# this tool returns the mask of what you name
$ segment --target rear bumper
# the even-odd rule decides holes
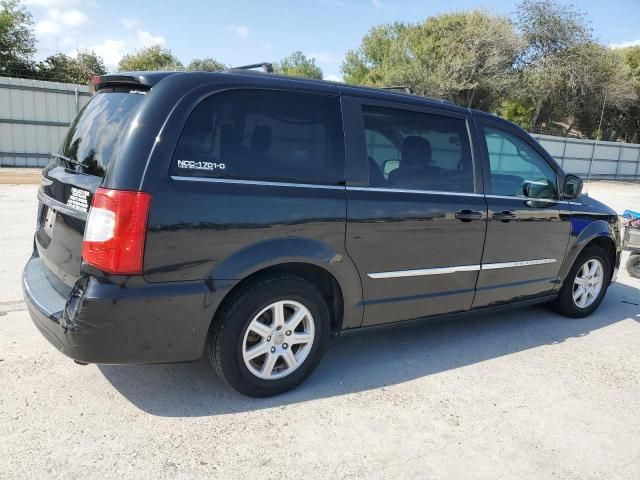
[[[36,326],[50,343],[67,356],[80,362],[109,364],[158,363],[188,361],[198,359],[202,354],[210,322],[217,307],[230,286],[228,282],[199,282],[127,285],[112,283],[90,276],[82,276],[68,294],[60,292],[48,277],[46,267],[40,258],[34,257],[29,260],[23,274],[23,293],[30,314]]]

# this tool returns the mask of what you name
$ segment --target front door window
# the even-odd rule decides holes
[[[557,186],[555,170],[528,143],[516,136],[506,131],[491,127],[483,127],[489,157],[491,180],[491,194],[505,196],[516,196],[540,199],[557,199]]]

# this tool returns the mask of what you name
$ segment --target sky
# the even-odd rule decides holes
[[[212,57],[226,64],[235,66],[266,61],[276,61],[296,50],[302,50],[307,56],[314,57],[328,79],[341,79],[340,65],[347,50],[357,48],[362,38],[372,26],[396,21],[418,22],[429,16],[452,11],[483,8],[493,13],[514,15],[516,0],[451,0],[447,1],[419,0],[195,0],[168,1],[159,0],[24,0],[33,15],[40,59],[57,52],[72,54],[79,50],[93,50],[103,57],[108,68],[113,69],[124,54],[157,43],[169,49],[186,65],[193,58]],[[612,46],[640,45],[640,0],[582,0],[572,2],[586,12],[596,37],[602,43]]]

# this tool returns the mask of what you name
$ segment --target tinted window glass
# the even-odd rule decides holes
[[[370,186],[462,192],[473,192],[473,169],[466,122],[462,119],[403,110],[363,106],[369,173]]]
[[[488,150],[491,175],[491,193],[496,195],[515,196],[524,196],[532,198],[539,198],[556,199],[556,174],[554,170],[541,155],[536,152],[529,144],[515,135],[503,130],[485,126],[483,128]]]
[[[186,123],[174,155],[172,174],[184,176],[203,176],[240,179],[273,180],[329,184],[336,184],[344,180],[344,165],[339,105],[337,97],[264,90],[257,91],[231,91],[213,95],[197,106]]]
[[[84,173],[99,176],[104,176],[105,170],[113,157],[118,144],[118,137],[142,100],[145,96],[139,93],[117,92],[97,93],[79,114],[71,125],[62,145],[61,154],[80,164],[73,167]]]

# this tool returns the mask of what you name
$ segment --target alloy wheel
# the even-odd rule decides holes
[[[574,280],[572,296],[575,304],[580,308],[584,309],[592,305],[597,298],[601,291],[604,283],[604,269],[600,260],[593,258],[584,263],[578,271]]]
[[[259,312],[252,320],[246,330],[242,344],[242,354],[245,365],[253,375],[266,380],[271,380],[286,377],[297,369],[305,360],[309,354],[313,344],[315,331],[314,321],[309,309],[302,304],[292,300],[282,300],[271,304]]]

